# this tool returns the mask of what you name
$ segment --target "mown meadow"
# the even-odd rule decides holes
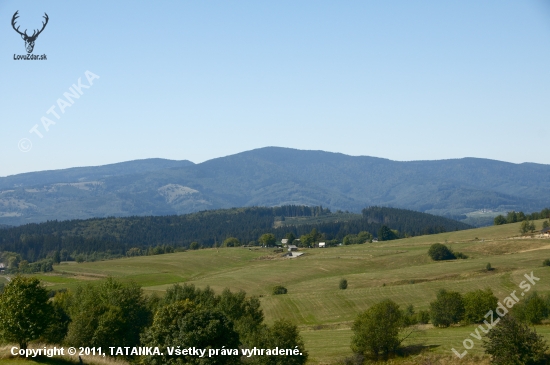
[[[228,287],[233,291],[244,290],[249,295],[259,297],[268,324],[279,318],[288,318],[298,325],[310,355],[309,364],[331,363],[351,355],[350,342],[352,334],[351,325],[357,314],[383,299],[391,299],[403,307],[412,304],[416,310],[428,309],[438,290],[442,288],[463,293],[477,289],[491,288],[498,299],[502,299],[517,289],[525,274],[533,272],[540,280],[534,288],[541,293],[550,292],[550,267],[542,267],[542,261],[550,256],[550,239],[519,236],[519,223],[388,241],[321,249],[302,249],[303,256],[293,259],[284,258],[272,249],[238,247],[200,250],[153,256],[145,256],[78,264],[73,262],[56,265],[53,273],[37,275],[49,289],[74,288],[81,284],[110,276],[123,280],[135,280],[148,294],[162,296],[164,291],[175,283],[189,283],[202,288],[210,285],[217,293]],[[462,342],[476,326],[457,326],[449,328],[434,328],[430,325],[421,325],[406,341],[406,345],[422,345],[424,356],[452,356],[451,348],[462,349]],[[467,255],[469,259],[440,262],[433,262],[426,253],[432,243],[443,243]],[[274,285],[282,285],[289,290],[286,295],[272,295],[271,291]],[[468,356],[483,355],[482,342],[476,342]],[[550,339],[550,326],[536,326],[537,331]],[[342,291],[338,286],[341,277],[348,280],[348,288]],[[486,271],[487,262],[495,269]],[[538,228],[543,221],[536,221]]]

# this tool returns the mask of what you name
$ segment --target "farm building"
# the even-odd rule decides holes
[[[288,245],[288,250],[289,252],[293,251],[297,251],[298,249],[296,245]]]
[[[288,244],[288,239],[282,239],[281,242],[282,245],[285,246]]]
[[[318,247],[320,248],[324,248],[326,247],[326,243],[324,242],[319,242]]]
[[[541,236],[544,237],[550,237],[550,228],[548,227],[541,230]]]

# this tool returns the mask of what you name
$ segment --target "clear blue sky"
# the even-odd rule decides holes
[[[198,162],[264,146],[279,146],[383,157],[396,160],[415,160],[478,157],[515,162],[550,163],[550,2],[545,0],[375,1],[105,1],[44,1],[1,1],[0,6],[0,69],[1,83],[0,176],[32,171],[102,164],[154,157]],[[85,85],[87,69],[101,77],[56,120],[46,133],[40,120],[79,77]],[[26,54],[23,39],[11,28],[11,17],[19,9],[21,30],[40,27],[43,13],[48,12],[49,23],[37,40],[33,54],[47,54],[48,61],[14,61],[14,54]],[[24,154],[17,146],[22,137],[30,140],[33,148]],[[43,138],[28,132],[37,123]]]

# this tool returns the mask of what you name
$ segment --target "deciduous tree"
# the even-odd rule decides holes
[[[5,287],[4,291],[0,296],[0,334],[5,342],[14,342],[18,344],[21,349],[26,349],[29,342],[39,338],[46,330],[50,324],[53,310],[51,305],[48,301],[48,291],[41,286],[39,279],[32,277],[15,276]]]

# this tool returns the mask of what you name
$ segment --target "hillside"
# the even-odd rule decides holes
[[[185,282],[203,288],[209,286],[219,293],[226,287],[232,290],[244,290],[250,295],[260,296],[262,308],[268,322],[287,317],[299,325],[313,364],[323,364],[350,355],[351,323],[357,314],[380,300],[390,298],[403,307],[412,303],[416,311],[426,309],[440,288],[452,289],[463,293],[477,289],[491,288],[500,301],[517,288],[526,273],[532,273],[540,279],[535,288],[539,293],[550,293],[550,269],[541,265],[543,260],[550,257],[550,239],[519,236],[519,223],[431,235],[385,242],[320,249],[302,249],[305,255],[296,259],[282,259],[270,249],[252,248],[236,248],[208,249],[155,256],[126,258],[118,260],[90,263],[63,263],[55,267],[55,273],[39,276],[51,289],[70,288],[109,276],[137,282],[149,293],[162,294],[172,283]],[[451,347],[459,348],[475,327],[469,325],[442,329],[428,325],[407,340],[407,344],[420,344],[431,354],[452,357]],[[435,263],[427,257],[428,246],[437,242],[444,243],[468,255],[469,259]],[[283,285],[288,288],[288,295],[270,295],[273,285]],[[482,355],[483,349],[477,340],[466,361],[473,355]],[[550,326],[537,326],[537,331],[550,339]],[[346,278],[350,286],[345,290],[337,289],[340,278]],[[484,268],[489,261],[495,270],[488,272]],[[541,228],[541,221],[536,221],[537,227]]]
[[[530,163],[516,164],[490,160],[470,158],[452,160],[400,162],[365,156],[356,157],[320,151],[304,151],[285,148],[267,147],[195,164],[185,161],[148,160],[106,166],[24,174],[0,178],[0,223],[16,225],[26,223],[79,218],[185,214],[208,209],[255,206],[304,205],[316,206],[321,205],[336,210],[358,212],[366,206],[393,206],[441,215],[458,216],[482,209],[501,212],[509,210],[535,211],[550,205],[550,166]]]
[[[73,261],[78,254],[84,254],[90,257],[100,258],[124,255],[132,248],[136,248],[145,253],[153,248],[162,246],[162,252],[181,247],[188,248],[193,241],[204,247],[219,246],[227,237],[235,237],[243,244],[258,245],[258,238],[265,233],[273,233],[279,242],[287,233],[292,233],[297,237],[308,234],[315,228],[323,240],[341,242],[346,235],[366,231],[376,237],[379,229],[384,225],[396,230],[401,237],[467,229],[472,227],[447,218],[402,209],[373,207],[363,210],[362,215],[353,215],[342,213],[331,213],[327,208],[300,206],[284,206],[275,208],[259,207],[215,210],[177,216],[113,218],[61,221],[53,221],[37,224],[29,224],[0,231],[0,251],[17,252],[24,259],[32,262],[49,257],[55,252],[63,252],[60,257],[65,258],[71,255]],[[287,218],[294,224],[286,224]]]

